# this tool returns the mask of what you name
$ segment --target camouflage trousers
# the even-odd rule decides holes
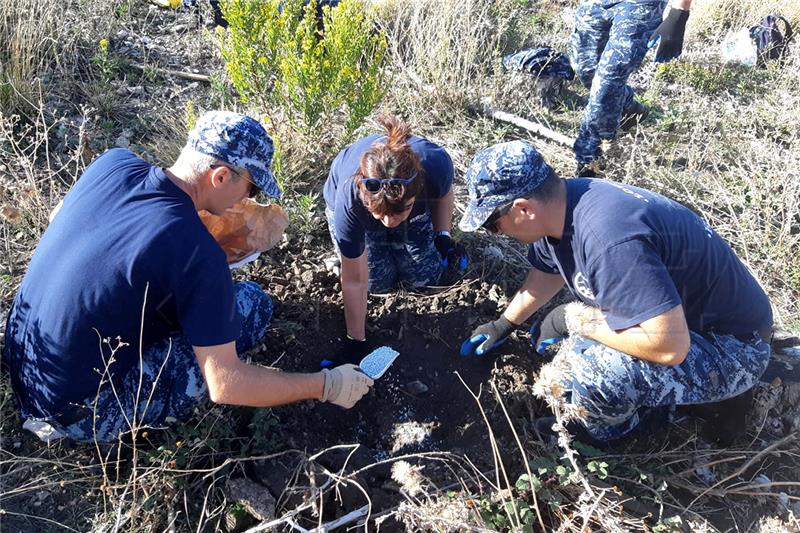
[[[434,245],[434,231],[430,213],[425,212],[406,221],[395,228],[366,232],[366,249],[368,256],[369,284],[369,293],[386,293],[396,288],[400,281],[414,288],[438,284],[445,270],[440,255]],[[327,208],[326,213],[331,237],[336,253],[340,254],[333,231],[333,212]]]
[[[95,412],[94,421],[91,415],[67,426],[49,422],[60,432],[77,441],[89,441],[108,442],[116,440],[120,434],[131,431],[132,427],[160,427],[172,422],[187,419],[197,405],[204,403],[209,398],[207,387],[192,348],[187,338],[179,333],[153,345],[143,351],[141,365],[137,363],[115,387],[105,385],[96,397],[86,399],[84,404]],[[253,348],[264,334],[272,316],[273,305],[269,296],[255,282],[242,282],[235,284],[236,306],[243,320],[241,333],[236,342],[237,353],[241,354]]]
[[[598,440],[607,441],[622,437],[629,433],[644,419],[661,409],[681,405],[717,402],[739,395],[754,386],[767,367],[770,355],[770,345],[755,332],[749,342],[730,335],[699,334],[691,331],[691,345],[687,357],[680,365],[668,366],[647,362],[582,337],[572,338],[572,347],[556,356],[570,358],[571,377],[566,380],[566,395],[570,403],[581,408],[585,414],[583,421],[589,434]]]
[[[590,90],[589,101],[583,115],[578,135],[574,144],[575,157],[578,163],[586,164],[595,159],[601,140],[610,140],[614,138],[623,110],[630,106],[633,100],[634,91],[627,83],[628,77],[641,63],[646,53],[649,38],[661,22],[666,2],[661,0],[584,0],[576,10],[576,26],[571,38],[571,63],[582,84]]]

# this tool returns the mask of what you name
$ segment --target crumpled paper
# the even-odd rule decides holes
[[[289,223],[288,215],[279,205],[273,204],[266,205],[260,204],[254,200],[247,198],[228,209],[222,216],[217,216],[205,211],[199,211],[201,220],[223,249],[226,255],[228,263],[235,263],[247,257],[270,249],[280,241]]]

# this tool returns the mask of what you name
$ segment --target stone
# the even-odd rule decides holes
[[[429,387],[419,380],[415,380],[410,382],[405,385],[405,391],[410,394],[415,396],[423,394],[429,391]]]
[[[229,480],[226,486],[226,495],[229,500],[238,502],[252,515],[260,520],[270,520],[275,517],[276,501],[265,486],[245,478],[238,478]]]

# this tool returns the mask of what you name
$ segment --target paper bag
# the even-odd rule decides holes
[[[217,216],[205,211],[199,211],[201,220],[226,253],[228,263],[234,263],[253,254],[262,252],[271,248],[280,241],[289,221],[286,212],[279,206],[275,204],[266,205],[260,204],[254,200],[247,198],[228,209],[223,216]]]

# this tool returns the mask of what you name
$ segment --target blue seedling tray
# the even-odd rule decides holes
[[[381,377],[400,353],[387,346],[382,346],[373,351],[362,359],[359,366],[362,371],[372,379],[377,379]]]

